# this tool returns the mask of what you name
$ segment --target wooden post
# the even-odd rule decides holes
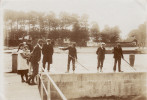
[[[17,73],[17,58],[18,54],[17,53],[13,53],[12,56],[12,71],[13,73]]]
[[[129,55],[129,57],[130,64],[133,68],[135,60],[135,56],[136,55],[133,54]]]

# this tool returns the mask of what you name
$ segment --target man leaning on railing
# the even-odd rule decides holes
[[[33,73],[30,77],[26,83],[28,83],[30,85],[36,85],[36,83],[34,81],[34,77],[38,74],[39,68],[39,63],[38,62],[40,61],[41,57],[41,53],[42,45],[43,41],[39,39],[31,54],[30,62],[31,62],[33,69]],[[32,80],[32,83],[29,82]]]

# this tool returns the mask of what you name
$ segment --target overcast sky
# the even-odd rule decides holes
[[[103,29],[105,25],[109,25],[111,27],[118,25],[121,31],[122,37],[125,38],[125,37],[132,29],[136,29],[139,25],[140,24],[144,23],[146,19],[146,13],[145,6],[146,0],[6,0],[2,2],[3,9],[8,9],[20,11],[30,11],[32,10],[42,12],[47,12],[52,11],[56,13],[57,15],[61,12],[63,12],[76,13],[80,15],[84,14],[88,14],[89,16],[89,23],[93,21],[96,21],[98,24],[101,31]]]

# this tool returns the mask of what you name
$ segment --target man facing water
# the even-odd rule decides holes
[[[47,41],[47,43],[43,45],[42,51],[43,57],[43,67],[45,70],[45,66],[47,62],[48,64],[48,71],[50,71],[50,64],[52,64],[52,60],[53,50],[53,45],[51,44],[51,40],[49,39],[47,39],[46,43]]]
[[[121,69],[121,58],[123,58],[124,60],[122,49],[119,43],[118,43],[116,47],[114,47],[114,52],[113,50],[114,56],[113,55],[114,59],[114,65],[113,70],[115,73],[116,69],[116,65],[118,61],[118,71],[121,72],[122,72]]]
[[[70,46],[66,48],[62,48],[62,50],[69,50],[68,57],[67,71],[68,73],[69,71],[70,67],[70,63],[72,60],[73,70],[74,73],[75,69],[75,61],[77,58],[77,51],[75,47],[76,46],[73,42],[72,46]]]
[[[99,66],[100,68],[100,72],[102,72],[103,63],[105,58],[105,46],[104,48],[105,43],[101,43],[101,47],[98,48],[96,52],[97,56],[98,54],[97,60],[98,58],[98,62],[97,69],[99,73]]]

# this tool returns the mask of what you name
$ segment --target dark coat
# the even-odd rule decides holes
[[[68,48],[63,48],[63,50],[69,50],[68,57],[75,58],[77,59],[77,51],[75,47],[66,47]]]
[[[97,56],[98,54],[98,59],[104,59],[105,57],[105,48],[101,49],[103,48],[99,47],[96,52]]]
[[[51,65],[52,61],[53,49],[53,48],[52,44],[46,45],[48,44],[44,44],[42,50],[43,58],[43,62],[49,62]]]
[[[120,48],[116,47],[114,47],[114,52],[113,50],[114,56],[112,56],[116,59],[121,59],[121,56],[123,59],[123,54],[121,46]]]
[[[41,48],[37,45],[36,45],[33,50],[31,54],[31,59],[30,59],[32,63],[35,63],[40,61],[41,57]]]

